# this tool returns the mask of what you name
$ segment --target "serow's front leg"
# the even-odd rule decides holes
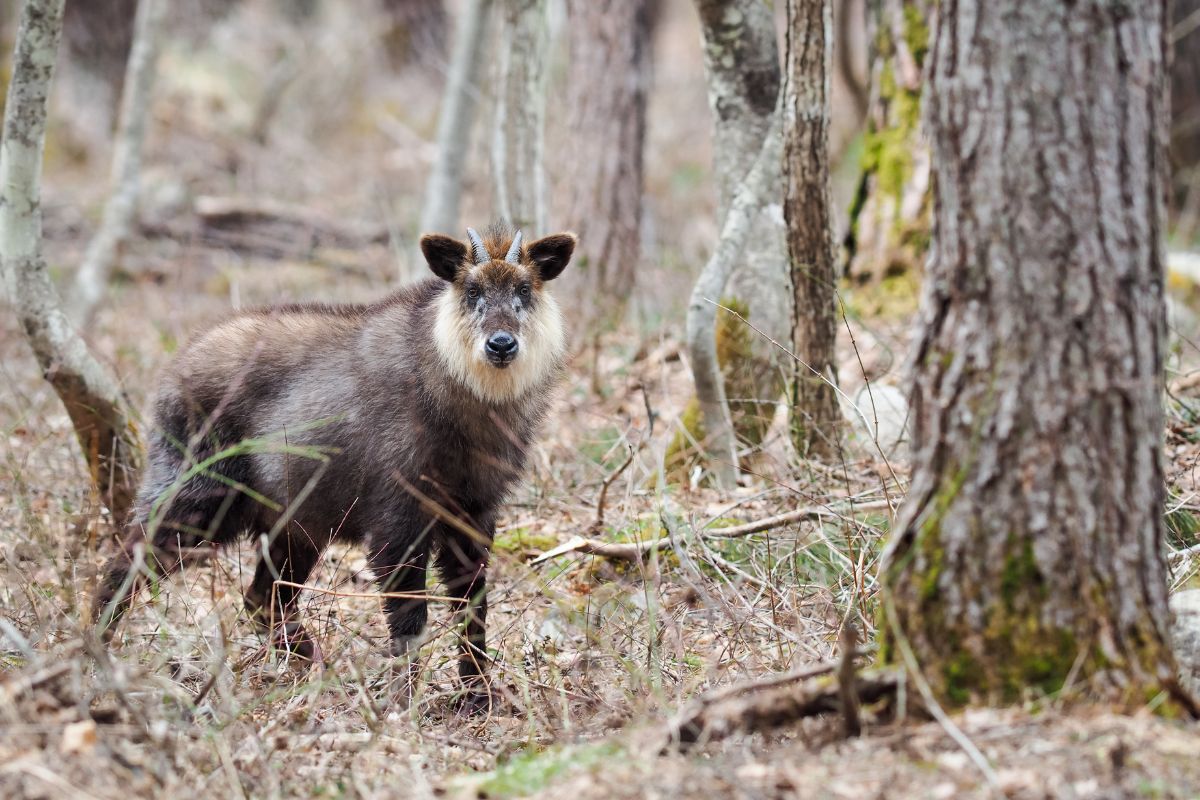
[[[486,573],[490,546],[494,531],[494,523],[488,523],[481,532],[469,536],[464,532],[452,529],[444,531],[437,558],[439,571],[445,584],[448,596],[457,601],[456,626],[459,630],[460,653],[459,672],[464,691],[463,710],[468,713],[477,713],[489,710],[491,706],[490,684],[487,677],[486,628],[487,605],[486,588]]]

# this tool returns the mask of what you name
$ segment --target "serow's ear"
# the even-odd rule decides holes
[[[538,270],[541,280],[548,281],[557,277],[569,263],[578,239],[573,233],[559,233],[536,240],[527,246],[527,254]]]
[[[457,240],[447,236],[436,234],[423,235],[420,241],[420,247],[429,267],[434,274],[446,281],[454,281],[459,269],[467,258],[467,248],[465,244]]]

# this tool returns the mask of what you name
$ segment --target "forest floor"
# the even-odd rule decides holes
[[[856,620],[871,641],[877,558],[891,517],[880,501],[899,501],[906,471],[902,445],[885,453],[856,433],[835,469],[794,459],[777,424],[745,485],[730,493],[660,481],[661,460],[687,399],[690,381],[670,324],[612,336],[598,352],[577,356],[526,484],[507,508],[497,540],[489,623],[497,704],[487,716],[463,719],[454,711],[454,649],[445,609],[435,605],[430,641],[421,650],[423,674],[411,704],[385,651],[386,628],[361,551],[333,548],[311,580],[302,613],[327,656],[325,669],[309,669],[268,651],[242,612],[239,593],[255,558],[250,544],[186,571],[133,611],[110,653],[91,644],[78,621],[112,536],[88,491],[67,418],[39,376],[11,317],[0,316],[1,393],[0,539],[0,795],[7,797],[155,797],[191,791],[213,796],[460,797],[985,797],[1200,797],[1200,739],[1194,726],[1145,714],[1122,718],[1100,709],[1064,711],[1054,699],[1031,695],[1022,710],[962,714],[957,722],[996,770],[993,785],[937,723],[870,723],[863,738],[842,740],[836,720],[817,720],[659,756],[664,721],[704,690],[830,659],[843,623]],[[127,276],[98,321],[94,342],[142,405],[165,355],[193,329],[225,313],[233,294],[245,305],[319,293],[349,300],[375,296],[386,281],[387,250],[356,252],[361,268],[315,290],[330,274],[303,262],[229,258],[203,243],[140,241],[143,271]],[[534,565],[531,558],[580,534],[618,542],[670,535],[678,546],[637,564],[569,553]],[[1174,414],[1168,444],[1173,503],[1185,510],[1195,505],[1195,423]],[[758,520],[801,504],[829,509],[821,518],[739,538],[720,538],[719,527]],[[902,352],[905,320],[884,315],[851,323],[857,342],[874,338]],[[69,263],[83,241],[68,231],[51,242],[55,263]],[[1176,587],[1195,582],[1196,564],[1174,561]],[[597,498],[633,450],[633,464],[612,480],[599,526]],[[842,357],[849,375],[859,359],[848,345]]]
[[[996,771],[993,784],[935,722],[871,722],[860,739],[843,740],[836,720],[816,720],[660,756],[663,723],[702,691],[830,659],[847,620],[873,636],[876,561],[907,477],[903,443],[871,441],[855,423],[841,460],[829,467],[794,457],[778,418],[742,487],[727,493],[662,478],[663,458],[689,398],[690,375],[680,340],[683,299],[715,236],[702,72],[693,32],[674,19],[691,5],[676,3],[666,24],[680,30],[660,42],[647,167],[647,265],[625,327],[578,351],[525,483],[507,507],[499,530],[491,579],[489,629],[496,703],[488,715],[463,719],[454,710],[454,650],[447,609],[435,604],[414,698],[399,689],[378,599],[361,551],[338,547],[327,553],[302,600],[302,615],[327,656],[325,669],[308,669],[269,651],[244,616],[239,595],[255,559],[250,544],[183,572],[134,609],[110,651],[95,646],[79,622],[113,535],[88,486],[68,420],[35,366],[12,315],[0,307],[0,797],[378,797],[971,797],[1200,797],[1200,737],[1194,724],[1061,706],[1034,694],[1020,710],[967,712],[955,719]],[[141,409],[153,392],[155,373],[193,332],[239,307],[300,300],[365,302],[425,272],[411,260],[412,232],[391,222],[414,218],[434,117],[418,78],[381,88],[337,25],[312,44],[314,71],[297,79],[320,113],[285,103],[266,142],[244,135],[254,112],[243,83],[270,70],[238,36],[270,36],[271,26],[249,18],[218,32],[218,44],[250,62],[229,65],[168,50],[146,177],[145,226],[126,251],[117,283],[87,338]],[[898,279],[873,288],[844,287],[848,326],[840,351],[842,387],[863,408],[895,396],[916,300],[911,280]],[[83,164],[66,131],[57,130],[47,157],[45,209],[49,264],[60,283],[69,279],[98,217],[107,167],[101,158]],[[1166,455],[1177,546],[1196,541],[1200,447],[1194,399],[1171,405]],[[307,215],[248,228],[205,226],[194,213],[203,197],[285,200]],[[580,534],[622,543],[667,535],[674,546],[636,564],[570,553],[533,564],[534,557]],[[716,531],[801,506],[824,509],[815,519],[731,539]],[[1200,356],[1190,329],[1173,339],[1177,378]],[[1196,585],[1200,556],[1172,558],[1173,589]],[[473,175],[463,217],[478,220],[487,187]],[[860,393],[867,375],[878,395]]]

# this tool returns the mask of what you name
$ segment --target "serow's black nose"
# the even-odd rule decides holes
[[[505,331],[500,331],[489,337],[486,343],[486,348],[489,359],[494,363],[507,364],[517,355],[518,343],[515,337]]]

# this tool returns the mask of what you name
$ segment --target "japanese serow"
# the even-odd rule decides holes
[[[160,581],[191,559],[249,535],[263,552],[243,601],[251,617],[270,634],[273,643],[307,659],[321,652],[296,618],[297,594],[325,548],[333,539],[363,544],[382,590],[391,595],[384,600],[393,654],[405,656],[419,639],[427,620],[426,571],[431,559],[458,608],[461,652],[459,669],[466,703],[477,708],[488,700],[485,666],[486,568],[499,507],[521,475],[534,437],[562,372],[566,347],[561,313],[545,286],[568,266],[577,239],[570,233],[557,234],[523,244],[521,232],[495,225],[482,237],[470,228],[468,244],[442,235],[424,235],[420,247],[434,276],[372,305],[294,305],[240,313],[203,334],[171,363],[158,391],[148,463],[133,517],[119,553],[106,565],[92,614],[108,636],[149,577]]]

